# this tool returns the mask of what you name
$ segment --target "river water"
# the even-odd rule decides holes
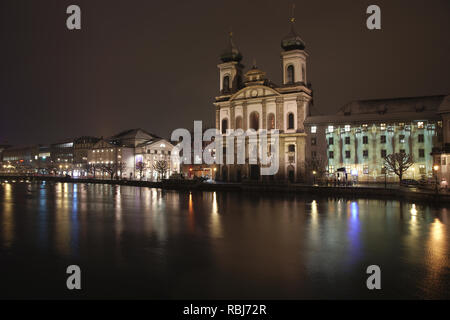
[[[350,298],[377,299],[411,298],[416,299],[450,298],[450,209],[397,201],[316,197],[312,196],[261,193],[183,192],[114,185],[8,181],[0,183],[0,298],[138,298],[161,299],[346,299]],[[82,291],[66,289],[66,267],[77,264],[81,269]],[[368,290],[366,268],[375,264],[381,269],[381,290]]]

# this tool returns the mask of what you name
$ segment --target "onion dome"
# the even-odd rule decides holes
[[[234,61],[239,62],[242,60],[242,56],[240,52],[234,43],[232,37],[232,32],[230,32],[229,37],[229,43],[228,47],[224,50],[220,56],[220,58],[224,63]]]
[[[304,50],[305,48],[305,44],[298,34],[295,31],[294,24],[296,19],[292,18],[291,19],[291,29],[288,35],[283,38],[281,42],[281,46],[285,51],[296,50],[296,49],[300,50]]]

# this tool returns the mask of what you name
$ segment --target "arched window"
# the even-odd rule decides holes
[[[224,75],[223,82],[223,90],[224,92],[228,92],[230,88],[229,85],[229,77],[227,74],[225,77]]]
[[[288,116],[288,126],[287,124],[288,129],[294,129],[294,115],[293,113],[289,113]]]
[[[256,131],[260,130],[259,129],[259,113],[255,111],[252,111],[250,115],[250,128],[255,130]]]
[[[294,75],[294,67],[293,65],[289,65],[287,68],[287,83],[291,84],[295,82]]]
[[[275,129],[275,117],[273,113],[269,113],[267,119],[267,128],[268,130],[272,130]]]
[[[242,124],[242,116],[237,116],[236,119],[236,123],[235,125],[236,129],[243,129]]]
[[[226,118],[222,119],[222,134],[226,134],[226,130],[228,129],[228,120],[229,119]]]

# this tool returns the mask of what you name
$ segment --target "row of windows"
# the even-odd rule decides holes
[[[333,127],[335,126],[330,125],[329,127],[328,125],[326,132],[329,133],[333,133],[335,128]],[[419,121],[418,123],[417,121],[417,128],[419,129],[423,129],[424,127],[424,123],[423,121]],[[351,125],[345,125],[344,127],[344,131],[346,132],[350,132],[351,130]],[[386,124],[384,123],[379,124],[380,130],[386,130]],[[311,126],[311,133],[316,133],[317,131],[317,126]],[[362,125],[363,129],[367,129],[368,128],[368,124],[364,124]],[[399,127],[404,127],[404,123],[399,123]],[[435,126],[430,127],[429,125],[429,129],[431,129]]]
[[[255,131],[259,130],[259,113],[255,111],[250,114],[249,124],[249,128],[255,130]],[[267,117],[267,130],[271,130],[275,129],[275,116],[273,113],[269,113]],[[294,129],[295,125],[294,114],[289,112],[287,122],[287,129]],[[236,129],[243,129],[243,125],[242,116],[236,116]],[[222,134],[226,134],[226,130],[228,129],[228,118],[224,118],[222,121]]]
[[[425,165],[419,165],[419,174],[426,174],[426,169]],[[332,165],[328,167],[328,172],[330,173],[335,173],[334,166],[333,167]],[[368,166],[364,166],[363,168],[363,172],[364,174],[368,174],[369,172],[369,168]],[[386,170],[386,169],[383,165],[380,169],[382,175],[388,173]],[[351,172],[351,168],[350,167],[346,167],[346,171],[349,172]]]
[[[425,150],[423,149],[418,149],[418,153],[420,158],[424,158],[425,156]],[[387,155],[387,150],[383,149],[382,149],[380,153],[381,158],[385,158]],[[350,159],[351,157],[351,151],[347,150],[345,152],[345,157],[346,159]],[[329,159],[334,159],[334,151],[329,151],[328,154]],[[367,158],[369,155],[369,150],[363,150],[363,157]],[[404,149],[402,149],[401,148],[400,153],[406,153]]]
[[[418,142],[423,144],[424,140],[424,135],[419,133],[418,138]],[[381,135],[380,138],[380,143],[385,144],[386,142],[386,135]],[[405,135],[399,135],[399,143],[405,143]],[[350,136],[349,138],[348,136],[344,138],[344,143],[348,145],[349,145],[351,141]],[[328,141],[328,145],[333,145],[334,143],[334,138],[329,136]],[[363,136],[362,143],[364,144],[368,144],[368,136]],[[311,145],[316,145],[317,141],[315,137],[311,138]]]
[[[150,154],[166,154],[170,155],[171,153],[170,151],[158,150],[153,150],[147,149],[147,152],[145,153]]]
[[[97,153],[104,152],[112,152],[115,150],[113,149],[96,149],[98,150],[93,150],[94,154],[96,151]],[[119,152],[122,150],[118,149]]]

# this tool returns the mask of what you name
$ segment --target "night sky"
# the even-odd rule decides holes
[[[281,83],[280,41],[289,31],[289,19],[292,1],[224,1],[74,0],[42,0],[36,1],[1,0],[0,73],[0,143],[21,144],[50,143],[83,135],[108,136],[126,129],[139,127],[168,138],[174,128],[192,128],[194,120],[202,120],[208,125],[214,125],[214,98],[218,93],[218,71],[219,55],[227,44],[228,31],[232,28],[236,44],[242,52],[247,70],[255,59],[259,68],[267,72],[269,78],[276,83]],[[398,1],[333,0],[329,1],[295,1],[296,30],[305,42],[309,58],[306,74],[314,89],[314,107],[324,114],[333,113],[349,100],[442,94],[450,93],[450,0]],[[82,31],[69,31],[66,27],[66,7],[71,4],[80,5],[82,12]],[[366,27],[366,7],[371,4],[380,5],[382,14],[382,31],[369,31]]]

